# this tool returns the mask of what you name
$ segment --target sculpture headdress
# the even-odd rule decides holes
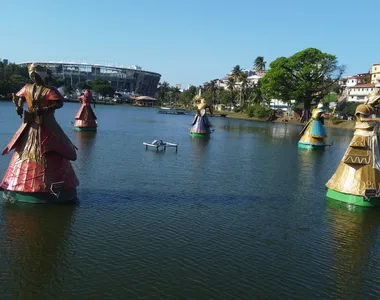
[[[47,75],[47,69],[44,67],[38,64],[34,63],[28,65],[28,70],[29,76],[33,73],[37,74],[44,82]]]
[[[195,103],[196,102],[197,102],[201,100],[201,96],[197,95],[196,96],[195,95],[193,99]]]
[[[380,90],[378,90],[374,92],[369,95],[367,101],[366,100],[365,104],[370,105],[378,105],[380,100]]]

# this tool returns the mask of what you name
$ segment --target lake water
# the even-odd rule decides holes
[[[380,210],[351,207],[325,198],[325,184],[334,172],[354,132],[326,129],[330,140],[335,144],[324,151],[308,151],[297,148],[300,127],[287,124],[262,123],[216,117],[210,119],[215,130],[209,140],[189,137],[189,129],[193,116],[157,114],[157,109],[125,106],[96,106],[99,124],[98,133],[75,132],[71,124],[80,104],[68,103],[55,113],[59,123],[78,148],[78,160],[72,163],[80,181],[78,189],[79,205],[18,205],[4,204],[0,206],[0,299],[291,299],[367,299],[380,297]],[[21,123],[11,103],[0,102],[0,145],[4,148]],[[177,152],[172,147],[162,152],[146,150],[142,144],[157,139],[180,144]],[[0,156],[0,177],[6,172],[11,155]]]

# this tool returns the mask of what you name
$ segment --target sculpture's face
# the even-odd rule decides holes
[[[45,77],[47,76],[47,70],[40,65],[33,63],[29,65],[28,66],[28,71],[30,79],[37,84],[44,84]]]
[[[32,71],[33,72],[30,72],[29,76],[31,80],[37,84],[42,84],[45,82],[42,79],[36,72]]]

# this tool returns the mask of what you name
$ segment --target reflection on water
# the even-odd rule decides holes
[[[206,162],[208,156],[206,152],[211,138],[209,136],[207,137],[191,137],[191,145],[193,149],[192,162],[191,169],[192,167],[193,173],[191,174],[195,175],[196,179],[198,180],[202,180],[202,172]]]
[[[194,149],[197,153],[202,153],[205,148],[208,145],[211,138],[210,136],[206,137],[191,137],[191,143]]]
[[[87,148],[91,147],[97,134],[97,131],[74,131],[74,143],[77,147],[79,151],[86,150],[86,148]]]
[[[63,288],[62,268],[65,268],[67,257],[68,259],[67,246],[67,238],[73,221],[73,217],[76,207],[75,205],[34,205],[18,203],[14,204],[7,202],[3,204],[1,219],[2,226],[1,235],[4,235],[1,242],[1,255],[0,262],[8,267],[0,276],[4,277],[0,281],[9,282],[4,294],[9,296],[12,294],[14,298],[31,299],[42,299],[46,297],[45,290],[48,286],[51,294],[55,290]]]
[[[81,183],[77,190],[81,205],[76,207],[56,206],[33,206],[29,210],[0,205],[0,299],[22,298],[27,299],[198,299],[359,299],[380,298],[380,235],[378,210],[371,209],[363,211],[331,206],[326,200],[325,184],[334,172],[352,137],[353,131],[326,130],[335,145],[322,151],[306,151],[297,147],[301,127],[288,124],[278,124],[218,118],[211,119],[215,130],[209,139],[191,138],[188,128],[193,116],[157,114],[156,109],[125,106],[101,106],[97,111],[100,120],[105,120],[98,132],[76,132],[69,124],[79,107],[68,102],[56,117],[78,149],[78,160],[71,162]],[[6,145],[20,124],[12,105],[0,103],[0,112],[7,111],[0,120],[0,145]],[[146,151],[141,143],[157,138],[179,143],[179,151]],[[0,175],[6,171],[10,157],[0,158]]]
[[[273,125],[275,126],[268,127],[268,129],[267,134],[272,137],[276,139],[286,139],[288,136],[290,132],[289,127],[285,125]]]
[[[373,261],[378,254],[375,249],[377,231],[380,224],[380,210],[371,208],[353,206],[337,201],[331,199],[327,199],[327,215],[329,219],[331,228],[334,264],[331,267],[333,274],[333,281],[336,287],[337,296],[341,299],[357,298],[352,295],[363,295],[366,287],[365,282],[374,280],[371,275],[374,271],[379,272],[379,266],[373,265]]]

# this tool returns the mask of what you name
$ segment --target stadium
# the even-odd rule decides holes
[[[46,67],[52,71],[53,76],[60,78],[69,78],[73,87],[79,82],[83,82],[89,80],[93,80],[98,78],[102,78],[110,82],[111,86],[117,91],[133,92],[140,95],[154,97],[157,90],[157,88],[161,75],[157,73],[143,70],[141,67],[135,66],[127,67],[129,68],[95,64],[58,62],[34,62]],[[25,62],[17,64],[21,66],[26,66],[33,62]]]

